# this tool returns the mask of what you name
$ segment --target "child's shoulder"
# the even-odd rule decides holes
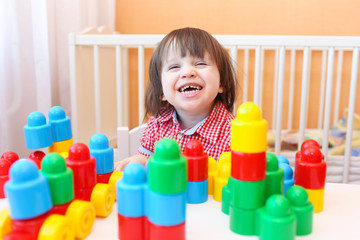
[[[173,115],[174,113],[174,107],[172,106],[167,106],[163,107],[155,114],[150,117],[149,121],[161,121],[161,122],[169,120]]]

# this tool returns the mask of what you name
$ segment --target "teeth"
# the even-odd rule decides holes
[[[203,89],[199,86],[184,86],[186,87],[182,87],[180,90],[180,92],[182,92],[189,88],[193,88],[197,90],[193,90],[189,92],[194,92],[198,90],[199,90]]]

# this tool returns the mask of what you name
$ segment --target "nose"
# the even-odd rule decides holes
[[[197,74],[196,73],[195,69],[191,66],[185,66],[187,67],[183,67],[181,74],[181,77],[184,78],[192,78],[196,77]]]

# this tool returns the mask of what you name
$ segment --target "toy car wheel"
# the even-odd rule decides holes
[[[39,240],[71,240],[75,239],[74,228],[69,219],[65,216],[56,214],[53,214],[48,217],[42,225],[39,232],[38,239]]]
[[[96,216],[102,217],[106,217],[111,213],[115,199],[115,189],[112,185],[99,183],[97,184],[96,184],[92,192],[91,197],[91,201],[93,204],[95,208],[96,212]]]
[[[81,200],[74,200],[69,206],[69,207],[66,212],[66,215],[70,220],[72,224],[75,228],[75,234],[76,238],[80,238],[80,239],[84,238],[88,235],[89,235],[93,226],[95,219],[95,209],[92,203],[90,202],[85,201]]]

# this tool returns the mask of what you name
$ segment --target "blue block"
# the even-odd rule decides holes
[[[146,172],[144,166],[139,163],[131,163],[124,168],[123,174],[123,178],[118,181],[116,185],[118,214],[128,217],[138,217],[145,216],[145,203],[147,188],[147,181]]]
[[[279,166],[284,172],[284,195],[285,195],[287,191],[290,187],[294,185],[293,170],[290,165],[289,165],[285,163],[280,163]]]
[[[207,179],[203,181],[188,181],[187,184],[187,203],[193,204],[197,204],[206,202],[208,199],[208,181]]]
[[[147,193],[147,197],[146,214],[150,222],[157,225],[164,226],[172,226],[180,224],[184,222],[185,220],[186,196],[186,191],[178,194],[167,195],[163,194],[157,193],[149,189],[148,189]]]
[[[21,159],[12,164],[9,172],[10,180],[5,185],[4,189],[9,202],[10,215],[12,219],[19,220],[24,220],[34,218],[47,212],[51,209],[53,205],[51,197],[49,185],[46,178],[41,174],[40,174],[36,165],[31,161],[25,159]]]
[[[63,108],[59,106],[54,106],[49,110],[48,117],[49,117],[48,121],[51,126],[52,136],[54,142],[63,141],[68,140],[72,138],[72,134],[70,118],[65,115],[65,112]]]
[[[52,145],[53,145],[52,133],[50,124],[46,122],[46,119],[43,113],[35,111],[29,114],[27,121],[28,125],[24,126],[24,131],[26,147],[30,149],[38,149],[48,147]]]
[[[108,138],[103,134],[99,133],[95,134],[90,138],[89,145],[90,154],[96,159],[96,170],[97,174],[104,174],[108,173],[113,172],[114,168],[114,153],[113,149],[109,144]]]
[[[285,157],[280,155],[278,156],[277,157],[279,165],[281,163],[285,163],[289,165],[289,160]]]

